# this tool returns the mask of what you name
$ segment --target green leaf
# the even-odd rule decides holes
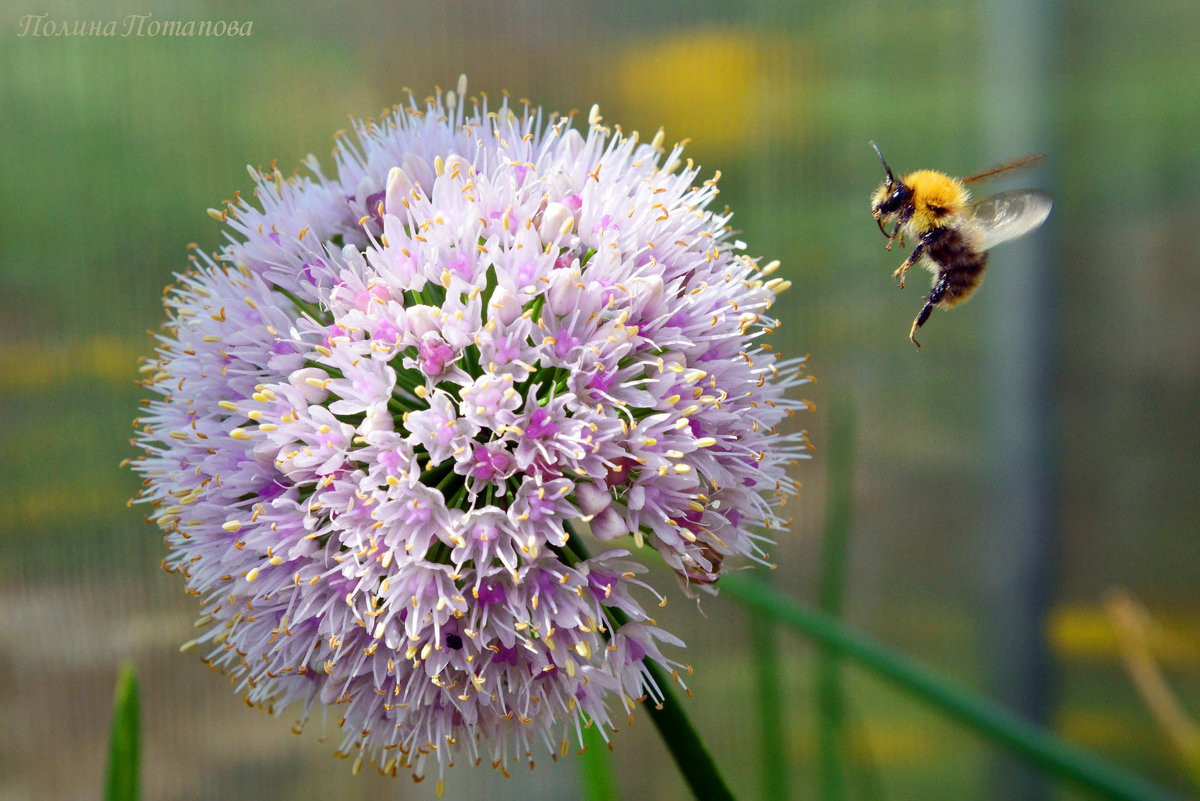
[[[117,683],[110,739],[109,758],[105,796],[106,801],[137,801],[139,794],[140,733],[138,692],[135,669],[126,663],[122,668]]]

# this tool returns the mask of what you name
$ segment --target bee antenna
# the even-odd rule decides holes
[[[890,168],[884,159],[880,150],[873,140],[868,143],[875,149],[875,150],[880,159],[883,166],[886,172],[889,183],[895,183],[894,178]]]

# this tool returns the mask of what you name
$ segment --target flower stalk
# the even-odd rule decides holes
[[[654,661],[646,659],[643,665],[661,694],[658,703],[647,704],[646,709],[681,774],[697,801],[731,801],[735,798],[720,771],[711,753],[688,716],[672,686],[677,683],[675,676],[670,676]],[[588,551],[574,527],[565,549],[568,559],[573,561],[589,559]],[[620,609],[614,609],[611,614],[615,627],[619,628],[629,621]]]

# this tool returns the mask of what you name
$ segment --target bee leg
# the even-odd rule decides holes
[[[950,284],[942,277],[936,283],[927,297],[926,302],[915,319],[910,330],[910,340],[919,350],[922,346],[915,338],[915,333],[928,319],[934,307],[943,300]]]
[[[933,304],[927,302],[922,309],[914,321],[910,330],[910,340],[920,351],[921,347],[919,342],[915,339],[915,333],[918,328],[923,325],[928,318],[933,308]]]
[[[899,288],[903,288],[907,271],[919,260],[924,253],[926,246],[924,242],[920,242],[901,266],[894,271],[893,278],[898,279],[898,283]]]

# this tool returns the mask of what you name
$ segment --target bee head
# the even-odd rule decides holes
[[[911,215],[913,190],[902,181],[897,181],[875,142],[869,142],[878,155],[886,173],[886,181],[881,184],[874,193],[871,200],[873,215],[882,232],[891,239],[895,237],[896,233],[888,234],[884,226],[894,220],[898,227]]]

